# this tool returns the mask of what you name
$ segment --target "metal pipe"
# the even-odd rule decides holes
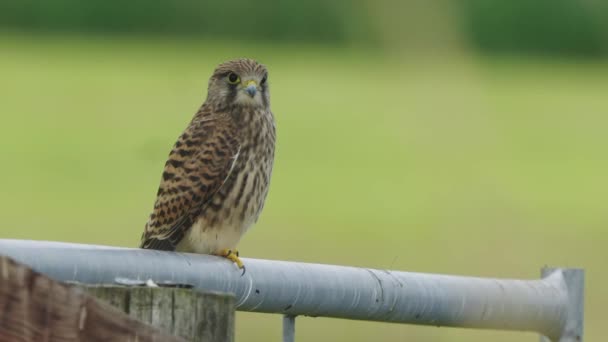
[[[305,263],[251,259],[242,259],[248,269],[244,276],[230,261],[213,256],[134,249],[36,241],[0,240],[0,253],[11,257],[42,273],[61,281],[76,281],[86,283],[115,283],[116,277],[159,282],[167,281],[192,285],[196,288],[233,293],[236,297],[238,310],[282,314],[291,316],[302,315],[441,326],[536,331],[556,341],[560,338],[568,320],[568,292],[561,269],[540,280],[513,280],[427,274]]]
[[[295,342],[295,316],[291,315],[283,315],[283,342]]]

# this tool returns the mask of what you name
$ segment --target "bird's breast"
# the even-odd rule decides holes
[[[214,253],[227,248],[234,249],[242,236],[257,220],[262,210],[268,192],[274,156],[274,126],[272,122],[272,126],[264,125],[250,135],[245,135],[239,153],[229,177],[218,191],[204,207],[201,214],[187,234],[185,245],[189,251],[200,253]]]

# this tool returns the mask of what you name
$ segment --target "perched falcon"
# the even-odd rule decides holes
[[[207,98],[190,123],[175,144],[165,165],[153,210],[145,227],[141,242],[141,248],[211,254],[225,257],[233,261],[244,271],[244,267],[235,248],[242,236],[257,220],[262,210],[269,186],[274,156],[275,136],[275,122],[271,111],[267,68],[252,59],[239,59],[226,62],[218,66],[209,80]]]

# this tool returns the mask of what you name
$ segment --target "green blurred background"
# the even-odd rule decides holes
[[[205,97],[207,78],[218,63],[234,57],[254,57],[269,66],[273,108],[278,122],[278,146],[271,190],[262,218],[240,245],[241,252],[248,257],[292,260],[427,272],[498,277],[537,278],[543,264],[587,268],[586,341],[603,341],[602,324],[608,304],[607,280],[608,170],[608,7],[607,2],[567,0],[353,1],[159,1],[2,0],[0,4],[0,153],[3,157],[0,238],[44,239],[135,247],[152,205],[167,152]],[[296,341],[538,341],[536,334],[438,328],[317,318],[299,318]],[[237,341],[279,341],[280,316],[238,313]]]

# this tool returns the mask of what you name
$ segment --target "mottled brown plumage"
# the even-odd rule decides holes
[[[263,207],[268,190],[274,156],[275,132],[274,119],[269,107],[269,92],[266,67],[250,59],[240,59],[222,63],[214,72],[210,79],[207,99],[175,144],[165,165],[154,208],[142,236],[141,247],[162,250],[174,250],[227,256],[226,250],[234,250],[241,237],[257,219]]]

